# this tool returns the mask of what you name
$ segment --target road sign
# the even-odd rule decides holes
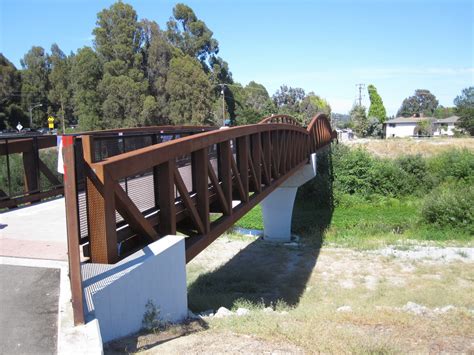
[[[21,123],[18,123],[17,127],[16,125],[16,129],[20,132],[22,130],[23,126],[22,127]]]
[[[48,118],[48,125],[49,129],[54,129],[54,119],[55,121],[54,117],[50,116]]]

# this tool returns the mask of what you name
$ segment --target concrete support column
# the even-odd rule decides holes
[[[287,242],[291,240],[291,223],[294,203],[298,187],[302,185],[316,176],[316,153],[311,155],[309,164],[305,165],[274,191],[261,202],[264,226],[264,239],[277,242]]]

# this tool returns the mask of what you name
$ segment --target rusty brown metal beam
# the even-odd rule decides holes
[[[66,217],[69,275],[71,288],[73,315],[75,325],[84,324],[84,305],[80,259],[79,238],[80,240],[79,224],[78,198],[75,156],[74,147],[74,139],[72,137],[67,139],[63,148],[64,160],[67,175],[64,176],[64,180]]]

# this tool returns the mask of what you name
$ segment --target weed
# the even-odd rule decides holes
[[[160,311],[159,310],[151,299],[149,299],[146,304],[145,307],[145,312],[143,316],[142,322],[142,326],[144,330],[150,331],[154,331],[159,328],[162,324],[159,318]]]

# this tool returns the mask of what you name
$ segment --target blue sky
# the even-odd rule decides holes
[[[229,64],[235,80],[244,84],[252,80],[264,84],[271,95],[283,84],[315,92],[328,100],[334,112],[347,113],[357,96],[356,83],[375,84],[390,115],[395,114],[404,98],[413,94],[416,89],[428,89],[437,96],[441,104],[450,107],[463,88],[474,85],[474,9],[472,0],[362,0],[358,1],[340,0],[246,0],[240,1],[218,0],[183,1],[193,8],[199,18],[205,21],[220,44],[220,54]],[[92,45],[92,30],[95,25],[96,13],[114,2],[107,0],[0,0],[0,51],[19,67],[22,56],[35,44],[48,49],[55,42],[67,53],[86,45]],[[164,29],[176,1],[158,0],[125,1],[133,5],[139,17],[154,20]],[[368,104],[367,93],[364,102]]]

